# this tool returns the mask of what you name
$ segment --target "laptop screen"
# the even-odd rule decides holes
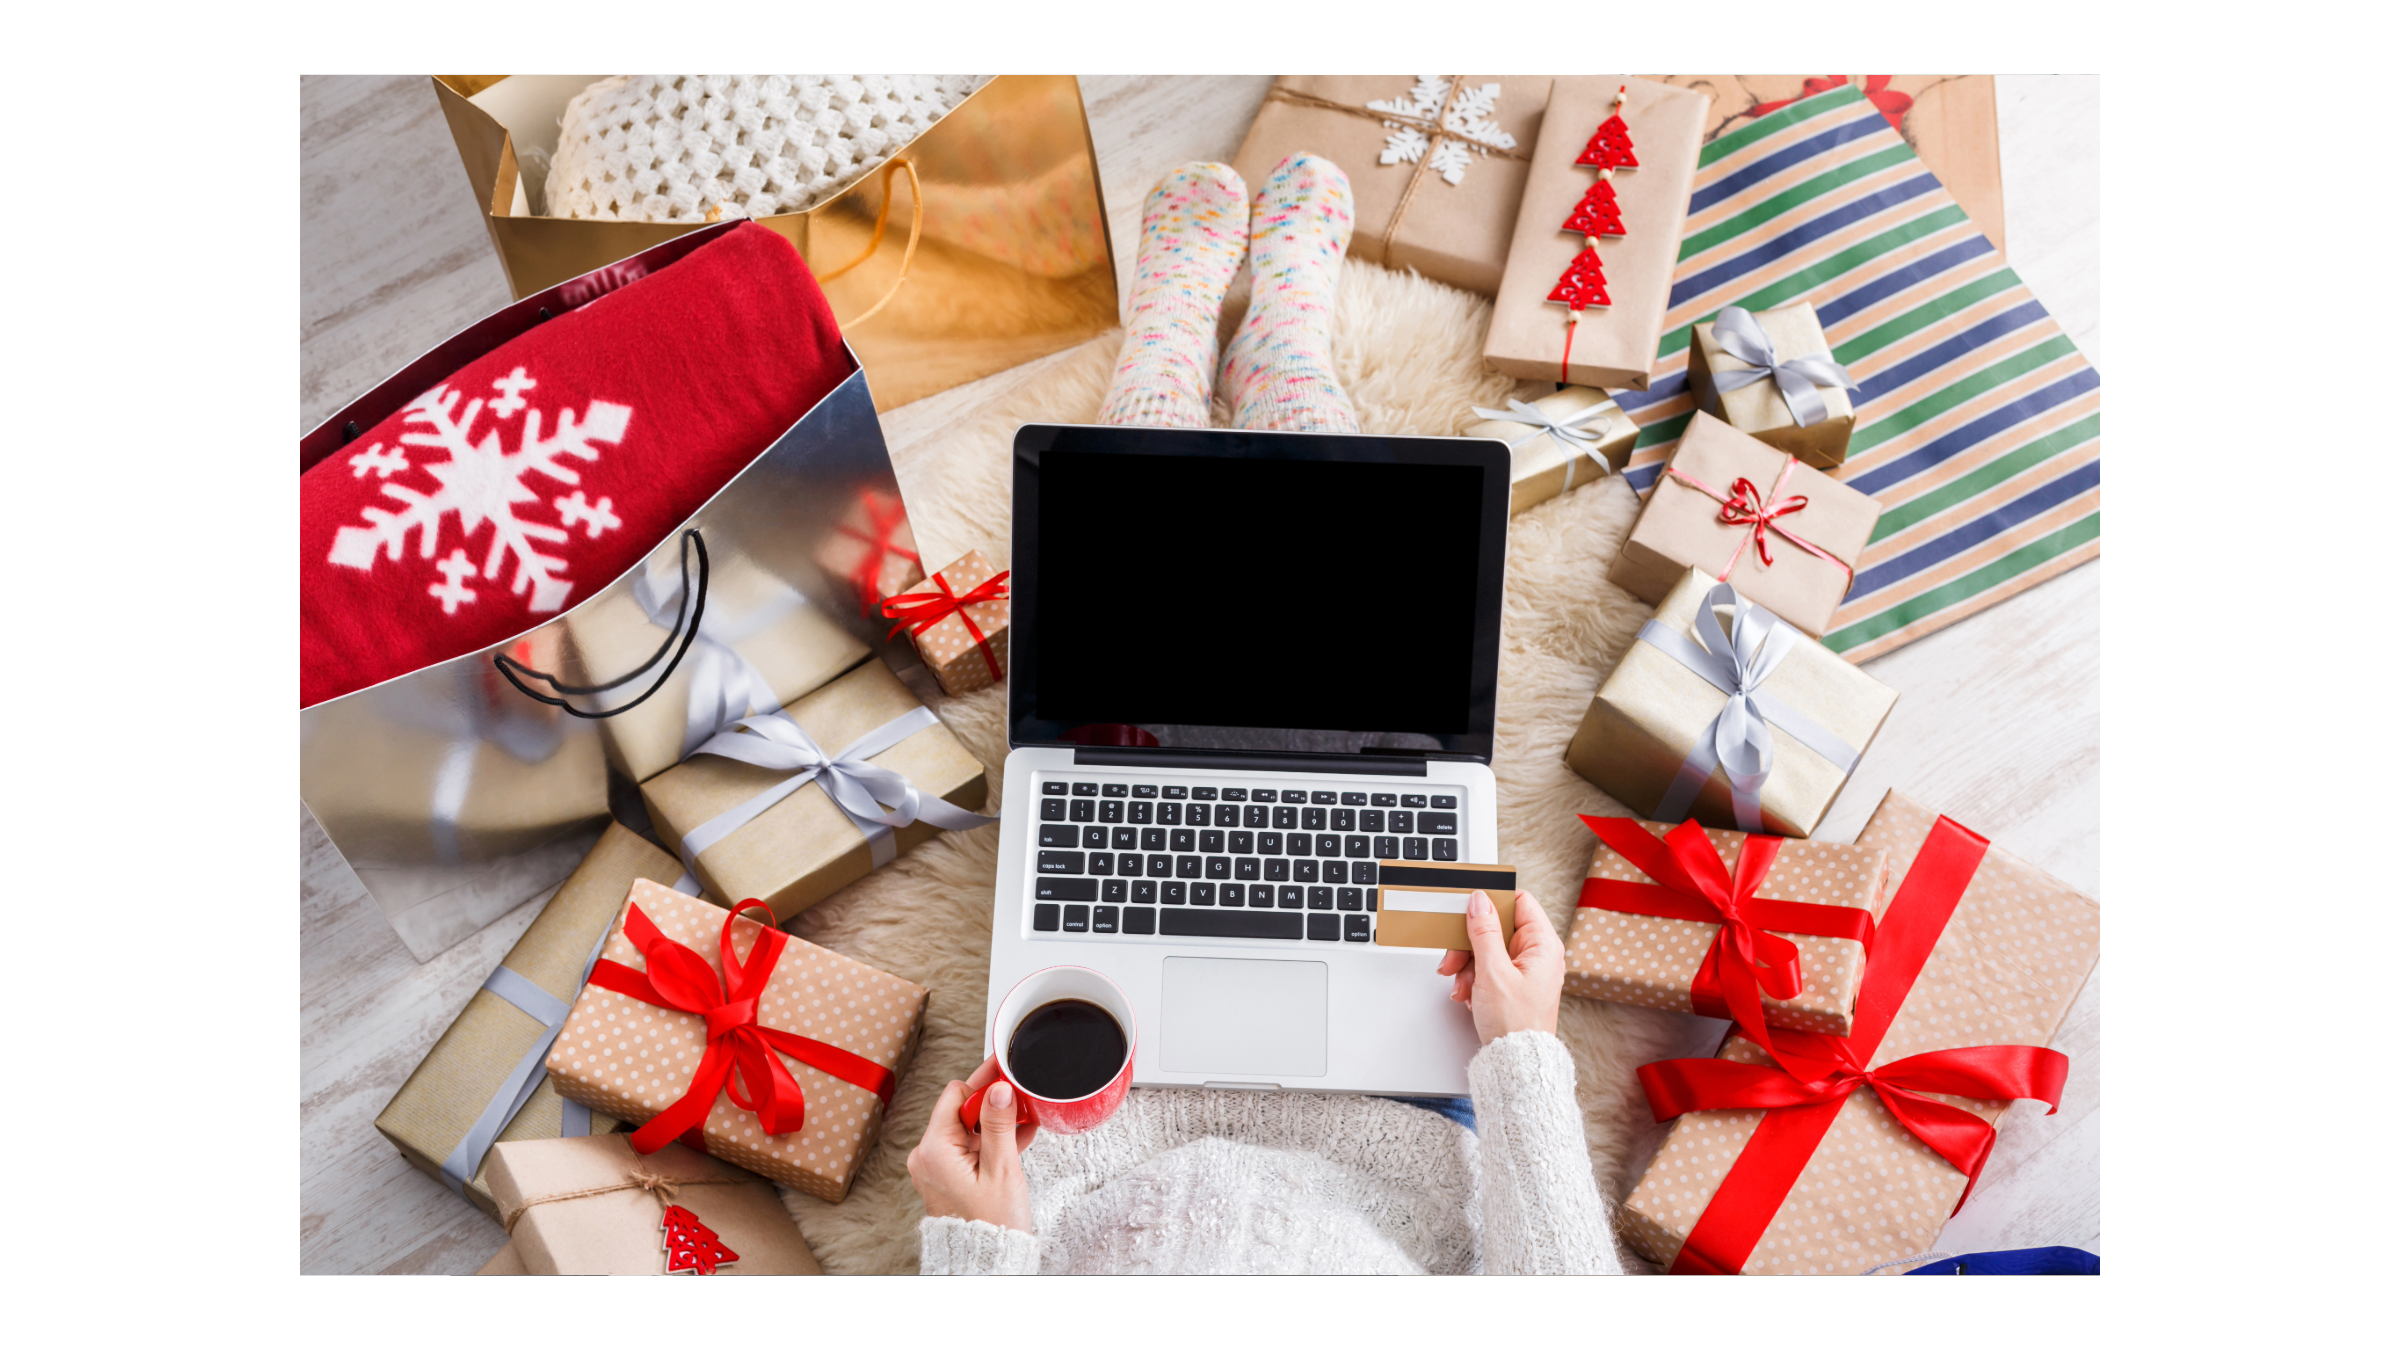
[[[1165,747],[1313,753],[1489,753],[1497,659],[1498,598],[1506,519],[1506,454],[1493,443],[1451,439],[1292,435],[1154,429],[1030,427],[1020,434],[1012,590],[1012,742],[1126,741],[1119,728],[1136,727]]]

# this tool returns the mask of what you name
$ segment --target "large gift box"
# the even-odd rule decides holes
[[[374,1123],[412,1164],[458,1191],[495,1219],[501,1214],[486,1176],[488,1152],[497,1142],[607,1133],[617,1122],[562,1099],[545,1075],[543,1063],[601,941],[637,880],[672,885],[682,870],[677,860],[613,822],[397,1093]]]
[[[637,783],[673,767],[716,732],[752,713],[769,713],[865,660],[870,648],[795,588],[743,555],[713,560],[697,633],[656,692],[597,721],[610,764]],[[596,678],[641,670],[668,642],[677,644],[690,625],[694,587],[677,560],[660,554],[640,570],[629,593],[612,594],[567,616],[567,630],[587,672]],[[637,674],[630,687],[647,690],[650,681]]]
[[[488,1275],[817,1275],[823,1273],[775,1191],[764,1181],[673,1142],[646,1156],[636,1152],[627,1135],[583,1139],[511,1142],[494,1149],[493,1185],[512,1236],[502,1255],[477,1273]]]
[[[670,841],[711,898],[725,904],[747,899],[764,900],[781,923],[943,829],[973,828],[989,821],[972,813],[987,797],[986,770],[881,661],[870,661],[772,715],[747,718],[706,742],[689,760],[641,784],[643,798],[663,840]]]
[[[1551,81],[1547,76],[1278,76],[1231,165],[1255,193],[1283,158],[1301,151],[1323,156],[1341,167],[1351,183],[1355,222],[1348,256],[1421,275],[1487,296],[1500,286],[1535,138],[1542,124]]]
[[[1475,407],[1472,412],[1481,419],[1463,428],[1462,436],[1500,440],[1509,445],[1512,454],[1510,512],[1516,514],[1583,484],[1596,481],[1623,467],[1635,447],[1638,429],[1602,390],[1570,386],[1528,403],[1514,398],[1502,409]]]
[[[832,1203],[843,1199],[919,1043],[927,989],[647,880],[638,884],[549,1056],[549,1069],[562,1095],[643,1125],[629,1137],[636,1151],[652,1152],[696,1130],[708,1154]]]
[[[830,574],[845,578],[855,598],[861,619],[872,622],[880,613],[880,602],[925,580],[922,562],[902,498],[897,494],[868,488],[859,492],[817,552],[818,563]]]
[[[1517,377],[1614,388],[1647,389],[1664,324],[1709,101],[1700,94],[1626,75],[1557,78],[1529,170],[1485,349],[1486,366]],[[1610,154],[1613,128],[1631,147]]]
[[[1895,887],[1868,958],[1851,1035],[1772,1031],[1773,1052],[1742,1034],[1731,1037],[1716,1059],[1675,1060],[1643,1066],[1642,1085],[1658,1118],[1679,1117],[1623,1206],[1625,1238],[1639,1255],[1683,1273],[1848,1274],[1931,1250],[1989,1154],[1996,1124],[2012,1098],[2059,1103],[2069,1074],[2066,1057],[2046,1048],[2098,959],[2099,917],[2095,903],[1968,829],[1895,793],[1888,793],[1860,837],[1859,846],[1888,850]]]
[[[1896,702],[1898,694],[1720,582],[1693,568],[1672,590],[1595,695],[1567,751],[1568,762],[1579,774],[1644,817],[1671,822],[1697,818],[1705,826],[1804,838],[1813,832]]]
[[[1836,470],[1844,463],[1857,419],[1850,395],[1857,385],[1835,359],[1815,311],[1806,300],[1755,312],[1738,305],[1723,306],[1713,320],[1692,324],[1687,359],[1687,375],[1698,409],[1814,467]]]
[[[1749,1032],[1775,1027],[1848,1035],[1860,974],[1885,898],[1886,853],[1881,849],[1649,822],[1582,816],[1600,838],[1567,939],[1565,992],[1574,996],[1732,1019]]]
[[[893,632],[909,631],[921,658],[946,693],[956,696],[998,684],[1005,678],[1010,607],[1007,570],[995,568],[980,552],[971,551],[880,606],[885,616],[899,621]]]
[[[1657,603],[1694,567],[1708,572],[1811,637],[1822,638],[1854,580],[1854,563],[1871,539],[1882,508],[1875,500],[1702,412],[1693,417],[1673,458],[1610,566],[1609,581],[1643,599]]]

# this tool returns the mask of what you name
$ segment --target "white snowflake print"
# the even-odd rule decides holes
[[[1441,111],[1450,94],[1452,80],[1441,76],[1421,75],[1406,98],[1369,101],[1368,110],[1416,119],[1416,124],[1385,120],[1384,125],[1392,131],[1378,160],[1382,164],[1415,163],[1431,152],[1429,167],[1453,187],[1461,183],[1472,156],[1481,156],[1493,149],[1515,149],[1515,136],[1500,129],[1492,117],[1501,88],[1498,82],[1462,88],[1445,116]],[[1442,116],[1439,128],[1430,126],[1436,115]],[[1432,139],[1425,132],[1435,130]]]
[[[541,553],[541,546],[565,543],[579,526],[591,540],[622,524],[608,496],[589,502],[583,490],[549,500],[559,524],[521,518],[516,509],[543,501],[543,494],[525,484],[525,475],[537,473],[571,488],[581,480],[570,460],[596,461],[599,444],[617,444],[630,424],[631,408],[593,399],[580,417],[571,409],[560,409],[555,432],[543,436],[544,415],[523,396],[538,385],[521,366],[491,384],[498,397],[467,400],[444,384],[429,391],[405,407],[401,446],[445,451],[448,459],[416,465],[439,484],[428,494],[387,480],[412,466],[405,450],[373,444],[348,459],[355,478],[378,474],[382,493],[402,504],[398,511],[361,508],[367,524],[339,529],[327,562],[372,571],[378,556],[397,563],[410,531],[418,532],[418,557],[431,561],[441,549],[444,519],[455,514],[458,545],[469,544],[488,523],[491,540],[480,567],[458,546],[433,567],[443,578],[425,589],[447,615],[477,601],[473,580],[497,580],[504,562],[514,562],[510,593],[525,597],[529,613],[550,613],[563,608],[573,587],[564,558]],[[476,424],[486,411],[501,421],[525,411],[515,453],[506,452],[497,426],[475,439]]]

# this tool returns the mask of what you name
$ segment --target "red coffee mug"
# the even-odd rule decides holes
[[[1001,1000],[993,1024],[991,1039],[1001,1078],[1008,1080],[1016,1095],[1020,1120],[1029,1117],[1054,1134],[1076,1134],[1095,1128],[1106,1120],[1122,1102],[1130,1083],[1137,1048],[1135,1019],[1130,1001],[1119,985],[1098,971],[1079,966],[1054,966],[1033,973],[1020,982]],[[1028,1014],[1045,1005],[1063,999],[1080,999],[1101,1007],[1116,1019],[1126,1036],[1125,1059],[1109,1082],[1095,1091],[1070,1100],[1049,1099],[1027,1090],[1008,1062],[1008,1046],[1018,1026]],[[960,1109],[960,1120],[970,1132],[979,1130],[983,1100],[990,1083],[970,1094]]]

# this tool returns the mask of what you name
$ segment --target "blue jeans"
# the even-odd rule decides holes
[[[1472,1099],[1465,1096],[1449,1097],[1410,1097],[1392,1096],[1385,1099],[1426,1109],[1451,1120],[1475,1132],[1478,1128]]]

